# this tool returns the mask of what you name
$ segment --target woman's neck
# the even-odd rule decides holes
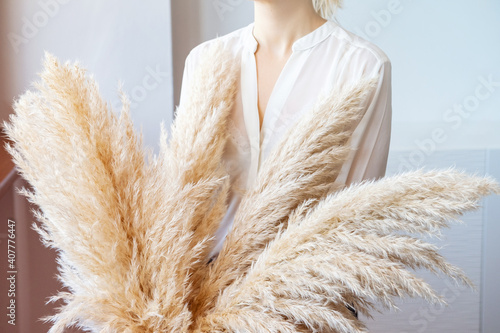
[[[320,15],[316,13],[311,0],[255,0],[254,3],[255,14],[253,34],[260,47],[266,48],[269,51],[277,55],[288,53],[295,41],[314,30],[326,22]]]

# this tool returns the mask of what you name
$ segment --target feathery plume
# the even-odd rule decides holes
[[[439,255],[435,246],[409,235],[401,235],[401,231],[417,232],[428,234],[448,226],[448,222],[470,210],[477,209],[479,200],[488,194],[500,192],[498,184],[489,177],[470,176],[451,168],[447,170],[425,172],[421,169],[375,181],[365,181],[324,197],[316,206],[298,220],[292,221],[279,230],[277,237],[267,246],[245,275],[241,276],[218,297],[215,307],[205,316],[200,317],[199,328],[224,325],[228,331],[237,331],[240,324],[236,323],[231,327],[221,319],[239,312],[277,313],[282,316],[266,320],[267,332],[279,330],[284,320],[288,323],[305,325],[311,330],[342,332],[364,332],[365,328],[345,306],[351,304],[359,311],[369,316],[375,300],[387,308],[395,308],[394,297],[421,297],[430,302],[446,302],[425,281],[409,272],[406,268],[423,267],[437,274],[442,273],[456,281],[472,287],[472,283],[459,268],[448,263]]]
[[[196,277],[202,280],[197,302],[192,311],[198,316],[211,307],[219,292],[231,284],[238,276],[245,274],[251,264],[263,250],[267,243],[275,237],[279,226],[287,221],[288,216],[302,201],[316,199],[335,189],[334,182],[351,149],[349,146],[352,133],[366,110],[367,96],[376,89],[377,78],[369,78],[332,91],[327,95],[321,96],[316,105],[288,130],[286,134],[264,162],[254,185],[243,197],[234,219],[233,225],[216,260],[210,269]]]
[[[127,332],[185,331],[191,322],[191,314],[188,309],[192,271],[205,263],[206,254],[209,250],[210,231],[215,230],[225,209],[228,178],[217,164],[225,143],[225,120],[232,105],[237,67],[224,52],[221,45],[215,45],[207,51],[211,59],[200,63],[200,69],[194,75],[191,104],[180,106],[178,127],[172,130],[171,146],[167,147],[164,130],[161,139],[159,160],[142,147],[142,137],[137,137],[133,127],[127,97],[122,93],[123,108],[118,119],[100,96],[97,85],[77,63],[62,65],[47,52],[41,81],[35,84],[36,92],[28,91],[13,105],[16,112],[4,126],[14,145],[6,146],[22,174],[36,191],[20,190],[42,209],[34,214],[44,227],[33,226],[42,236],[44,244],[59,249],[59,279],[71,292],[61,292],[50,300],[64,299],[65,304],[56,315],[43,318],[54,322],[50,332],[62,332],[65,327],[75,323],[88,329]],[[182,148],[181,143],[188,137],[197,142]],[[198,119],[197,123],[185,124],[186,119]]]
[[[255,183],[244,195],[231,230],[217,259],[206,266],[216,231],[226,211],[230,180],[221,160],[227,138],[228,116],[233,106],[240,64],[219,39],[208,46],[188,88],[186,102],[179,106],[171,131],[170,142],[162,122],[159,157],[142,146],[142,136],[134,131],[127,97],[122,93],[123,108],[117,117],[99,94],[97,84],[78,63],[61,65],[54,56],[46,54],[41,80],[35,84],[36,91],[28,91],[14,103],[15,113],[3,126],[12,143],[6,145],[19,171],[34,189],[19,190],[41,209],[34,212],[42,227],[33,224],[45,245],[58,250],[59,278],[70,292],[60,292],[50,300],[62,299],[65,303],[55,315],[42,318],[54,322],[49,333],[58,333],[73,325],[95,332],[366,332],[366,328],[345,305],[351,305],[368,317],[379,302],[384,308],[395,308],[394,297],[421,297],[430,302],[445,302],[425,281],[411,273],[408,268],[424,268],[469,286],[474,285],[459,268],[447,262],[435,246],[423,240],[419,236],[440,236],[440,231],[467,211],[478,209],[481,197],[500,192],[499,184],[489,177],[467,174],[454,169],[426,171],[422,169],[377,180],[364,181],[341,190],[334,182],[350,151],[350,137],[365,111],[367,98],[373,91],[377,79],[363,79],[351,86],[322,97],[298,123],[291,127],[263,164]]]

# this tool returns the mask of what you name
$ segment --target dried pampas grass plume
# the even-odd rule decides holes
[[[448,221],[455,219],[465,211],[478,208],[477,201],[494,190],[498,193],[498,185],[493,179],[467,175],[452,169],[438,171],[416,171],[385,178],[379,181],[365,181],[326,196],[302,218],[289,221],[287,227],[281,229],[274,240],[270,242],[246,274],[224,290],[210,314],[201,318],[200,328],[215,324],[218,332],[243,330],[248,320],[258,314],[274,314],[265,319],[266,332],[293,332],[293,330],[280,330],[285,324],[300,323],[310,331],[331,332],[364,332],[365,328],[345,306],[351,304],[360,312],[369,317],[375,301],[389,308],[396,308],[393,297],[418,296],[430,302],[445,302],[426,282],[410,273],[406,268],[425,268],[435,273],[442,273],[458,282],[470,286],[474,285],[459,268],[447,263],[437,251],[437,247],[410,235],[405,235],[400,232],[439,236],[439,229],[449,226]],[[224,318],[235,318],[228,322]]]
[[[61,292],[51,300],[63,299],[65,304],[55,316],[45,317],[55,323],[49,332],[62,332],[65,326],[73,324],[95,331],[132,332],[183,332],[191,324],[191,315],[188,309],[192,272],[204,266],[214,232],[226,207],[228,176],[219,164],[226,137],[223,127],[234,98],[238,66],[228,57],[222,56],[222,49],[214,46],[208,53],[210,60],[198,72],[199,79],[190,87],[192,98],[188,104],[180,107],[169,145],[163,129],[158,158],[142,148],[142,137],[138,137],[133,128],[127,98],[123,96],[124,105],[118,118],[99,95],[97,85],[79,64],[60,64],[51,54],[46,54],[41,80],[35,86],[38,91],[25,93],[14,105],[16,113],[3,126],[15,145],[7,147],[22,174],[34,188],[35,192],[21,191],[42,209],[34,213],[43,224],[43,229],[34,225],[45,243],[59,251],[60,280],[71,292]],[[183,147],[184,139],[192,140]]]
[[[19,190],[41,209],[34,212],[42,226],[34,225],[44,244],[58,250],[59,278],[68,291],[59,293],[51,300],[62,299],[64,304],[56,314],[43,318],[54,322],[49,333],[59,333],[72,324],[92,332],[363,332],[367,329],[344,305],[350,304],[368,317],[378,303],[387,308],[395,308],[394,297],[421,297],[430,302],[444,301],[425,281],[413,275],[408,268],[424,268],[472,287],[471,282],[460,269],[447,262],[439,253],[437,247],[422,240],[420,236],[440,236],[440,230],[466,212],[477,208],[482,197],[500,191],[499,185],[489,177],[470,175],[454,169],[425,171],[421,169],[373,181],[366,181],[341,189],[334,182],[350,150],[350,138],[365,109],[377,78],[367,78],[322,97],[300,122],[290,129],[265,162],[254,184],[244,195],[233,226],[217,259],[207,265],[215,233],[226,211],[230,180],[221,160],[227,138],[228,117],[236,95],[239,64],[218,38],[205,49],[206,53],[196,71],[168,135],[162,123],[159,156],[142,146],[142,135],[134,132],[127,97],[122,93],[123,108],[117,116],[101,97],[96,83],[79,64],[63,64],[47,53],[41,80],[14,103],[15,113],[3,126],[12,143],[6,146],[23,177],[32,185],[34,191]]]
[[[255,184],[243,197],[235,216],[233,225],[212,268],[207,271],[200,271],[196,278],[201,280],[199,300],[193,309],[195,314],[199,314],[212,305],[219,292],[231,284],[234,279],[245,273],[269,242],[275,237],[279,227],[287,223],[289,214],[305,200],[319,199],[327,193],[339,189],[334,183],[350,151],[349,140],[356,126],[364,114],[366,98],[376,89],[377,78],[372,78],[332,91],[327,95],[321,97],[311,111],[287,131],[286,139],[280,142],[263,164]]]

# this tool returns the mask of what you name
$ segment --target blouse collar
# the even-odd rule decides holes
[[[334,21],[327,20],[324,24],[302,37],[295,41],[292,47],[292,51],[296,51],[305,50],[314,46],[320,43],[326,39],[334,30],[338,26]],[[243,41],[244,45],[247,49],[253,53],[255,53],[257,49],[258,43],[253,34],[254,21],[245,28],[243,37]]]

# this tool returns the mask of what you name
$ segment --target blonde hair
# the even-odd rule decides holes
[[[342,0],[312,0],[313,2],[314,7],[317,13],[321,15],[324,19],[331,19],[337,8],[341,8],[342,4]]]

